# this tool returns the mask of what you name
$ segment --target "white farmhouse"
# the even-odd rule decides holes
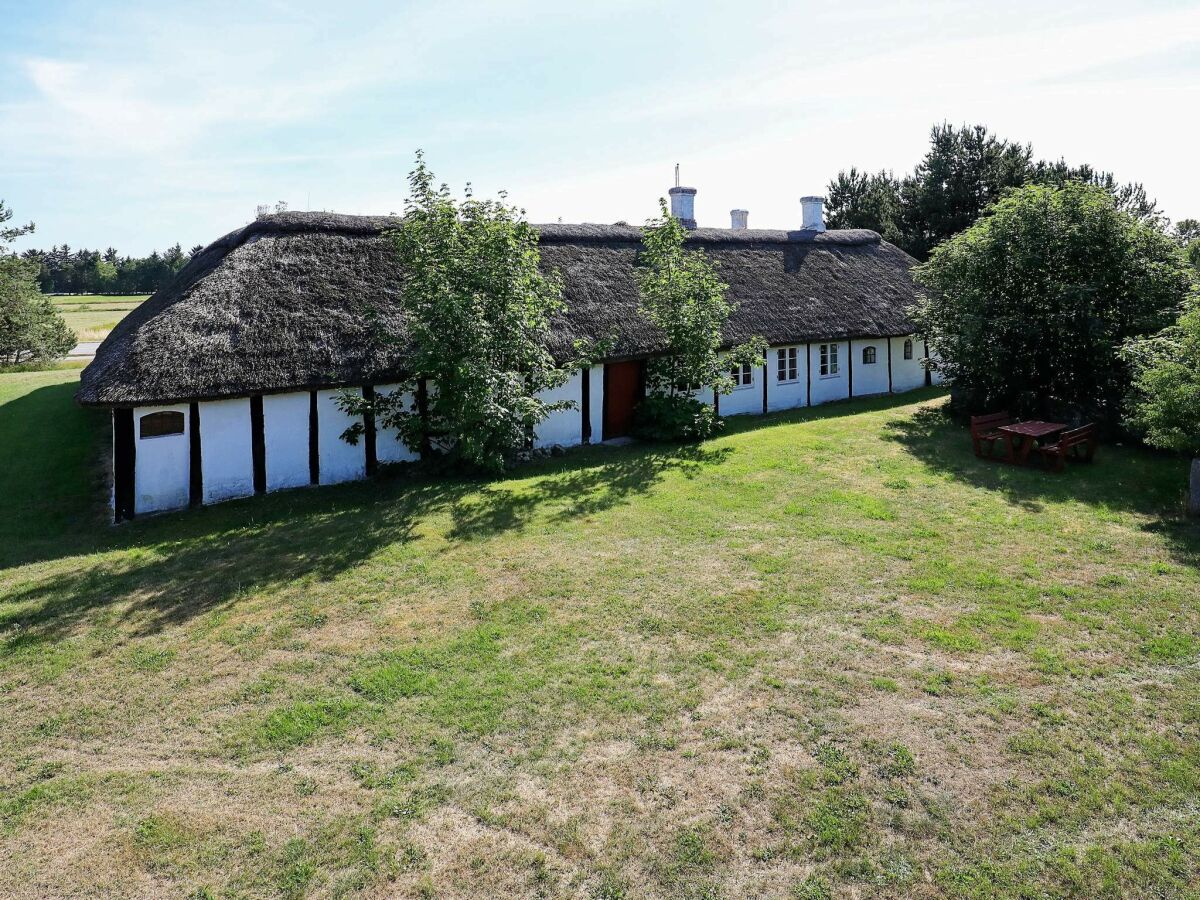
[[[390,218],[291,212],[265,216],[213,243],[112,331],[82,375],[78,402],[113,410],[113,510],[116,519],[287,488],[365,478],[380,464],[418,459],[420,453],[367,421],[365,439],[353,446],[339,437],[351,421],[335,402],[339,390],[392,391],[406,374],[403,340],[383,345],[376,339],[378,322],[400,337],[406,332],[397,294],[401,274],[385,230],[396,223]],[[671,189],[672,212],[691,229],[687,244],[711,255],[737,306],[724,336],[729,346],[759,334],[770,343],[765,366],[737,370],[733,394],[715,398],[710,388],[697,394],[725,414],[759,414],[848,398],[909,390],[928,383],[924,347],[905,311],[917,297],[909,271],[913,259],[869,230],[825,231],[819,198],[803,198],[801,227],[793,231],[747,229],[745,210],[733,210],[730,229],[694,228],[694,188]],[[660,349],[654,332],[639,314],[634,267],[641,245],[641,229],[622,225],[539,225],[542,265],[561,274],[567,308],[553,321],[552,350],[565,360],[577,338],[617,338],[607,359],[578,373],[551,398],[574,401],[572,408],[555,412],[536,429],[536,446],[575,445],[624,436],[644,387],[644,361]]]

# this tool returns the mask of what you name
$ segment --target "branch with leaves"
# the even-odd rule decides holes
[[[697,387],[710,385],[717,394],[729,394],[734,387],[730,369],[745,363],[760,367],[767,343],[759,337],[722,352],[723,331],[735,306],[726,296],[728,286],[719,279],[714,262],[701,250],[685,249],[686,229],[670,214],[665,200],[660,200],[661,217],[648,223],[643,233],[643,250],[636,273],[640,297],[639,313],[660,332],[662,352],[647,361],[647,400],[638,418],[640,432],[664,438],[663,419],[692,423],[678,438],[704,437],[720,426],[711,409],[690,396]]]
[[[575,364],[557,365],[548,348],[550,318],[563,307],[559,279],[541,271],[537,232],[524,220],[522,211],[499,200],[479,200],[468,190],[459,202],[444,184],[439,186],[418,152],[404,216],[389,234],[402,270],[401,302],[408,330],[405,336],[391,334],[377,323],[375,338],[386,344],[405,343],[409,375],[397,391],[368,400],[345,391],[341,406],[353,415],[371,414],[379,428],[396,430],[407,445],[440,455],[445,461],[487,471],[502,471],[530,444],[535,426],[553,412],[573,405],[568,401],[548,403],[540,395],[567,382]],[[353,444],[364,430],[361,422],[342,435]]]

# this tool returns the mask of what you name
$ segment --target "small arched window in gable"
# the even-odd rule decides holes
[[[180,435],[184,433],[184,416],[182,412],[176,411],[160,411],[141,416],[139,420],[139,435],[141,439],[173,435]]]
[[[903,359],[908,360],[913,360],[913,341],[910,339],[905,339],[903,346]]]
[[[872,346],[863,347],[862,358],[864,364],[872,364],[876,363],[876,348]]]

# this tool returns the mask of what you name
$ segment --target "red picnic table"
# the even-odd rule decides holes
[[[1041,441],[1066,429],[1066,424],[1034,420],[998,426],[997,430],[1005,434],[1007,445],[1007,462],[1025,465],[1033,449]]]

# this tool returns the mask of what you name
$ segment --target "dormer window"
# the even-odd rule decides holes
[[[176,411],[160,411],[141,416],[139,420],[139,438],[143,439],[174,435],[182,435],[184,431],[184,416],[182,412]]]

